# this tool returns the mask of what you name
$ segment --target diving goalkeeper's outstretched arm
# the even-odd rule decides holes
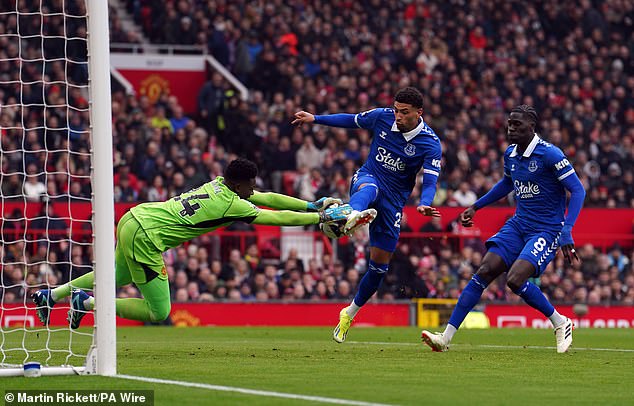
[[[348,204],[341,206],[328,208],[320,212],[310,213],[298,212],[287,210],[260,210],[255,218],[252,222],[253,224],[283,226],[298,226],[332,222],[345,220],[352,210]]]
[[[321,211],[334,203],[342,204],[342,200],[331,197],[323,197],[313,202],[310,202],[300,199],[282,194],[271,192],[259,192],[255,191],[251,196],[246,199],[258,206],[263,206],[278,210],[308,211],[311,212]]]

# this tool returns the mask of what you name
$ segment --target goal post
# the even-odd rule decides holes
[[[88,30],[88,54],[91,128],[93,167],[93,200],[95,289],[95,327],[94,344],[95,350],[91,351],[87,364],[89,371],[102,375],[116,375],[116,342],[114,252],[114,237],[113,233],[114,221],[112,129],[109,35],[108,0],[86,0],[88,8],[87,22]],[[89,370],[96,366],[96,371]]]
[[[107,0],[62,0],[58,2],[9,0],[0,11],[0,184],[1,188],[0,257],[0,376],[23,376],[23,364],[30,362],[41,363],[41,375],[116,374],[116,351],[113,169],[108,4]],[[31,294],[42,289],[51,289],[92,270],[96,271],[94,285],[95,309],[78,330],[72,330],[64,320],[70,305],[68,299],[58,301],[53,308],[48,326],[39,323]]]

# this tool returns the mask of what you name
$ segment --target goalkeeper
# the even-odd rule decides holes
[[[148,322],[164,321],[169,315],[171,306],[168,276],[162,256],[163,252],[193,238],[238,221],[266,225],[291,226],[306,225],[345,220],[352,210],[349,205],[327,208],[332,203],[341,203],[339,199],[325,198],[310,202],[275,193],[262,193],[254,191],[257,168],[253,162],[240,158],[231,162],[226,169],[224,176],[163,202],[141,204],[133,208],[121,218],[117,227],[115,257],[116,287],[135,283],[144,298],[116,299],[116,314],[123,318]],[[92,290],[94,281],[94,270],[54,289],[40,290],[32,295],[41,323],[48,324],[51,308],[64,297],[72,296],[68,318],[71,328],[78,328],[82,317],[94,307],[94,299],[82,290]],[[261,210],[256,205],[269,207],[277,210]]]

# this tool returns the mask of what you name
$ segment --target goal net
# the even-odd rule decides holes
[[[113,222],[109,60],[106,0],[14,0],[4,2],[0,14],[0,175],[2,215],[0,235],[0,376],[21,375],[25,362],[40,362],[43,374],[115,373],[114,330]],[[70,306],[68,299],[55,303],[48,326],[38,320],[31,295],[38,290],[51,289],[94,269],[96,278],[94,293],[96,302],[94,314],[87,314],[80,329],[72,330],[65,318]]]

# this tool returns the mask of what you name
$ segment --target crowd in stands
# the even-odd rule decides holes
[[[318,127],[295,129],[289,123],[292,113],[302,108],[315,113],[358,112],[378,106],[389,106],[396,89],[408,85],[417,86],[425,95],[424,118],[443,139],[443,174],[435,205],[467,205],[491,187],[500,176],[501,154],[505,149],[504,125],[510,107],[523,103],[534,105],[540,115],[539,132],[544,138],[561,147],[572,160],[587,190],[587,207],[634,207],[634,71],[633,4],[618,0],[513,2],[497,0],[465,1],[321,1],[317,2],[207,1],[128,1],[129,7],[149,37],[156,42],[200,44],[248,85],[253,95],[249,102],[240,102],[235,96],[222,100],[219,90],[227,87],[218,80],[211,80],[200,102],[201,122],[227,150],[239,154],[252,153],[262,168],[266,186],[280,189],[278,171],[299,174],[304,181],[295,191],[335,193],[339,180],[345,177],[366,158],[369,138],[365,131],[347,132]],[[297,151],[303,159],[308,154],[312,159],[297,161]]]
[[[367,248],[367,237],[361,231],[337,256],[327,255],[302,261],[294,248],[278,263],[260,259],[257,245],[251,244],[244,253],[237,249],[232,249],[227,260],[210,259],[208,242],[199,241],[170,251],[166,260],[173,300],[178,302],[226,300],[239,301],[261,301],[273,299],[290,300],[351,300],[366,269],[365,257],[357,255],[357,246],[363,254]],[[401,240],[391,263],[389,272],[376,297],[384,300],[407,299],[414,297],[441,298],[457,298],[478,267],[482,259],[481,244],[466,245],[458,251],[448,244],[433,248],[415,239]],[[634,252],[628,257],[618,245],[613,247],[606,253],[602,253],[589,244],[579,248],[581,265],[568,266],[560,254],[536,282],[550,298],[559,303],[616,304],[634,305]],[[483,296],[484,300],[515,302],[522,300],[505,286],[505,278],[501,277],[488,287]],[[129,293],[137,294],[132,288]]]
[[[241,101],[219,74],[213,74],[197,96],[198,110],[185,113],[175,97],[165,93],[155,103],[117,91],[112,94],[116,202],[162,201],[220,175],[226,163],[236,156],[246,156],[260,165],[259,187],[313,200],[326,194],[347,199],[348,180],[369,154],[370,134],[364,130],[349,131],[318,126],[292,127],[292,113],[302,109],[315,113],[360,112],[379,106],[389,106],[397,89],[411,84],[424,92],[424,118],[439,135],[443,145],[443,167],[434,206],[468,206],[500,180],[506,116],[511,107],[523,103],[534,105],[540,114],[539,135],[565,150],[587,190],[586,207],[634,207],[634,6],[621,0],[508,2],[499,0],[463,1],[233,1],[157,1],[130,0],[125,3],[152,42],[202,45],[251,89],[248,101]],[[22,35],[42,33],[37,15],[0,15],[0,81],[10,84],[1,88],[2,197],[28,200],[81,201],[91,198],[85,24],[81,18],[46,17],[46,36],[65,32],[75,39],[67,43],[48,37],[43,52],[40,39],[17,41],[18,21]],[[299,259],[292,253],[277,263],[261,259],[257,244],[219,256],[207,237],[167,252],[166,259],[174,301],[300,299],[350,299],[363,272],[367,240],[357,235],[333,257]],[[404,240],[397,249],[387,279],[377,296],[386,300],[414,297],[456,297],[482,260],[482,246],[423,246]],[[634,303],[634,253],[616,246],[606,254],[589,245],[580,248],[582,265],[568,266],[559,256],[540,278],[543,291],[556,301],[596,303]],[[18,242],[3,246],[5,284],[14,280],[13,294],[39,281],[64,282],[90,268],[90,248],[63,242],[43,251]],[[116,13],[110,13],[111,37],[115,42],[138,42],[136,35],[122,31]],[[486,299],[514,301],[519,298],[507,291],[502,280],[486,289]],[[17,213],[2,228],[17,228],[23,214]],[[135,288],[124,288],[119,296],[139,295]],[[27,274],[18,263],[39,263]],[[80,1],[71,14],[83,15]],[[410,198],[413,205],[418,201],[418,187]],[[51,2],[53,11],[63,2]],[[513,205],[511,198],[498,204]],[[28,55],[33,62],[18,61]]]

